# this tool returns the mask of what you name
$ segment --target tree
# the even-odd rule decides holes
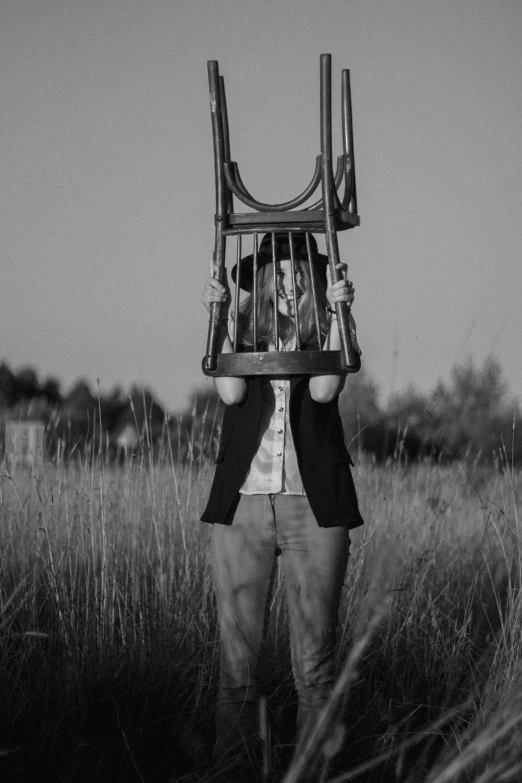
[[[9,407],[16,402],[16,380],[14,375],[7,364],[4,361],[0,366],[0,408]]]
[[[509,397],[509,385],[503,376],[502,369],[498,361],[491,354],[485,360],[481,368],[477,368],[470,357],[452,368],[449,383],[439,382],[431,395],[429,406],[432,411],[441,437],[456,456],[462,456],[466,451],[470,451],[475,455],[480,452],[488,457],[501,445],[502,438],[510,437],[513,418],[518,412],[518,406],[515,400]]]
[[[91,391],[89,383],[85,379],[79,378],[74,384],[69,391],[65,398],[65,403],[68,408],[81,412],[91,411],[97,402]]]
[[[397,433],[403,432],[405,437],[410,436],[417,439],[419,453],[424,455],[429,454],[440,453],[444,446],[440,436],[440,420],[434,412],[431,397],[427,394],[419,392],[411,385],[402,392],[394,394],[389,401],[386,410],[386,418],[390,429]]]
[[[49,377],[44,384],[41,389],[43,395],[51,405],[58,405],[62,401],[61,390],[61,385],[58,379],[53,377]]]
[[[37,372],[32,367],[24,367],[18,371],[15,379],[16,381],[16,390],[17,400],[24,399],[32,399],[35,397],[39,396],[40,390]]]

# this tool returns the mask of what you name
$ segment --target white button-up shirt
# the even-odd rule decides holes
[[[296,452],[291,431],[289,415],[290,391],[290,380],[265,377],[262,386],[262,410],[256,451],[246,478],[240,490],[244,494],[281,494],[306,495],[299,471]],[[293,350],[295,346],[295,337],[292,345],[280,346],[280,350]]]

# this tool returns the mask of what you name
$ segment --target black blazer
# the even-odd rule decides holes
[[[353,463],[345,446],[337,398],[328,403],[318,403],[312,399],[309,389],[309,376],[293,376],[290,380],[290,424],[303,485],[316,520],[321,527],[343,526],[351,529],[363,524],[350,467]],[[224,415],[214,478],[207,505],[201,518],[204,522],[230,524],[240,499],[239,490],[243,483],[255,453],[262,406],[262,376],[247,378],[247,397],[239,404],[226,407]]]

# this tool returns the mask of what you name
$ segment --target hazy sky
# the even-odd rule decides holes
[[[319,54],[333,53],[335,156],[340,149],[340,73],[343,66],[351,69],[360,228],[339,234],[340,248],[356,287],[355,314],[365,365],[386,396],[410,383],[425,391],[447,375],[453,363],[470,353],[478,362],[494,350],[516,394],[522,391],[521,241],[522,237],[522,3],[518,0],[201,0],[2,0],[0,11],[0,357],[16,368],[28,363],[68,384],[82,375],[105,390],[116,384],[148,383],[173,410],[184,405],[189,390],[206,382],[201,371],[208,322],[200,298],[213,242],[214,180],[206,60],[218,58],[226,82],[233,155],[247,187],[257,199],[276,202],[293,198],[310,180],[319,146]]]

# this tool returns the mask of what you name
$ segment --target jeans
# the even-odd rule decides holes
[[[298,697],[297,738],[301,739],[328,698],[334,679],[334,650],[339,604],[350,548],[349,530],[343,527],[322,528],[318,526],[305,496],[277,495],[242,495],[231,525],[213,525],[211,555],[214,587],[217,603],[220,638],[220,675],[217,714],[217,734],[216,751],[220,753],[250,741],[257,732],[256,718],[258,687],[256,672],[271,588],[275,572],[276,550],[280,549],[285,575],[289,615],[292,669]]]

